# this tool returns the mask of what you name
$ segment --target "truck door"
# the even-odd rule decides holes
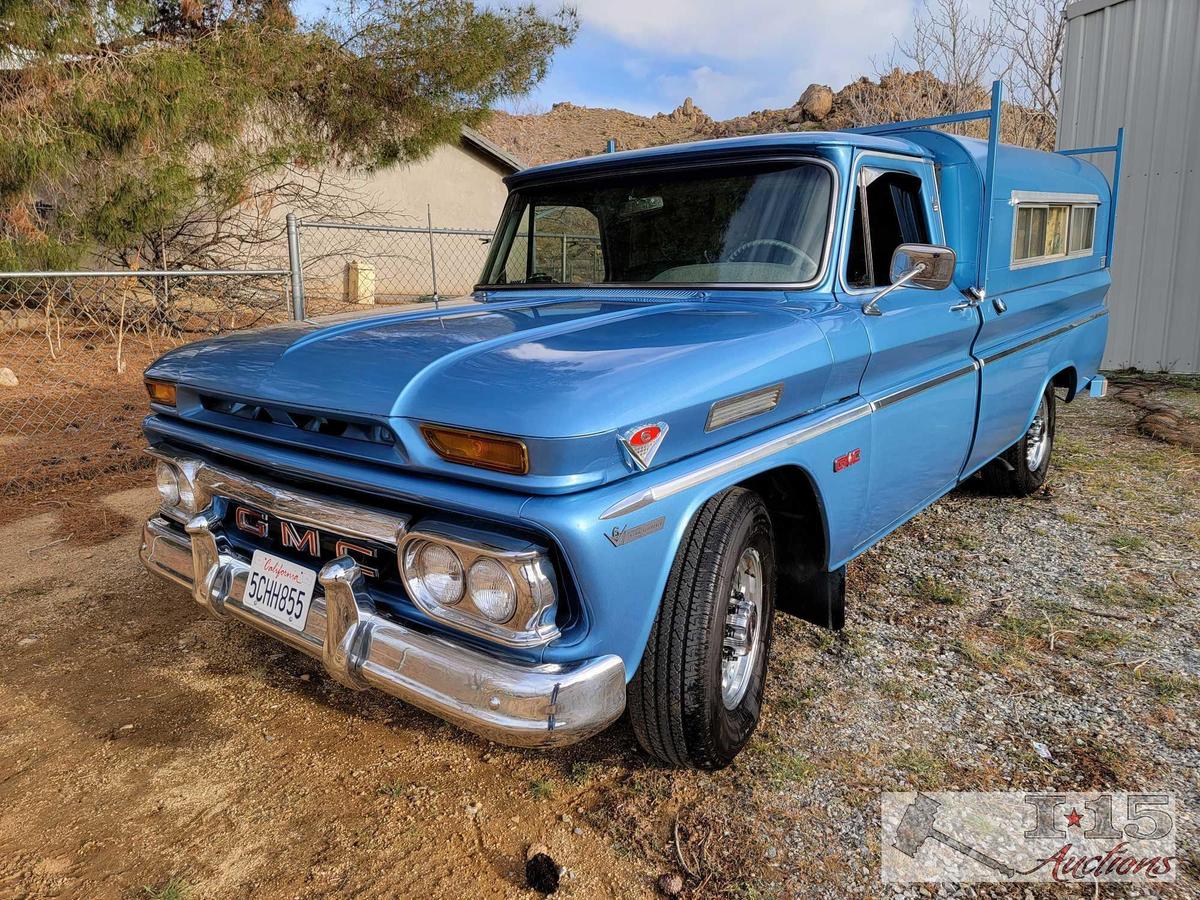
[[[861,314],[872,352],[860,385],[860,393],[873,403],[871,448],[862,448],[870,466],[870,489],[860,546],[882,535],[955,484],[965,462],[974,431],[979,375],[970,351],[980,324],[979,313],[954,286],[938,291],[901,286],[879,301],[880,316]],[[853,206],[844,245],[840,282],[842,301],[860,308],[890,282],[891,254],[902,243],[945,243],[934,173],[930,161],[864,153],[855,160]]]

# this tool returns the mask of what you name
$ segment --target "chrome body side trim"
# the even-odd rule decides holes
[[[674,478],[649,487],[623,498],[606,509],[600,516],[601,520],[612,519],[644,508],[660,500],[799,444],[876,411],[952,380],[980,370],[987,364],[1058,336],[1106,315],[1108,309],[1101,309],[1079,320],[985,358],[973,360],[970,364],[870,401],[864,401],[827,419],[801,427],[796,430]]]
[[[984,363],[974,359],[970,364],[870,401],[865,400],[822,421],[813,423],[690,472],[632,494],[611,505],[600,516],[601,520],[612,519],[644,508],[658,501],[819,436],[874,412],[955,379],[980,370]]]
[[[190,519],[185,537],[163,517],[151,518],[144,527],[140,557],[149,571],[191,589],[196,602],[216,617],[237,619],[323,662],[332,678],[354,689],[376,688],[490,740],[522,747],[550,747],[571,744],[601,731],[621,715],[625,705],[625,667],[619,656],[605,655],[566,665],[521,663],[500,658],[380,616],[355,562],[346,556],[325,565],[317,576],[324,593],[314,598],[302,633],[263,617],[242,603],[250,566],[227,547],[212,525],[220,519],[206,512]]]
[[[970,364],[903,389],[898,390],[871,401],[872,411],[884,408],[950,381],[979,370],[983,366],[980,362],[974,361]]]
[[[1076,328],[1089,323],[1108,314],[1108,309],[1101,309],[1078,320],[1039,336],[1032,338],[1006,349],[981,358],[981,364],[987,365],[1068,332]]]
[[[600,516],[601,520],[613,519],[641,509],[653,503],[792,447],[868,415],[873,408],[869,402],[863,401],[826,419],[806,425],[754,447],[743,450],[689,472],[652,486],[623,498],[606,509]]]

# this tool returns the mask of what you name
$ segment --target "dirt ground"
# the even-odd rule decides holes
[[[547,754],[493,746],[383,696],[349,692],[325,678],[318,664],[240,626],[211,620],[178,589],[146,576],[136,558],[139,524],[154,503],[152,490],[98,484],[21,499],[26,517],[5,511],[0,538],[0,897],[523,897],[526,848],[541,843],[566,871],[560,896],[653,897],[660,874],[680,873],[689,897],[927,896],[919,885],[896,889],[879,881],[879,792],[884,790],[1161,789],[1177,793],[1183,877],[1155,896],[1197,897],[1195,799],[1200,787],[1200,561],[1200,456],[1136,435],[1134,409],[1110,400],[1062,407],[1050,490],[1024,501],[995,500],[967,487],[944,499],[851,566],[848,628],[837,636],[785,617],[776,631],[764,721],[747,753],[721,773],[671,772],[641,754],[624,720],[587,744]],[[947,896],[1094,896],[1093,889],[1002,885],[948,890]],[[1095,897],[1135,896],[1136,888],[1107,885]],[[1193,394],[1171,388],[1182,408]]]

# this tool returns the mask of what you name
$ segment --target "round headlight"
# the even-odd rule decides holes
[[[433,601],[441,605],[454,605],[463,597],[463,569],[458,557],[450,547],[440,543],[428,542],[421,547],[416,556],[415,574]]]
[[[180,496],[178,475],[174,467],[163,461],[159,461],[156,468],[157,486],[163,505],[170,507],[176,506],[180,500]]]
[[[180,472],[178,479],[178,494],[179,506],[188,513],[193,515],[198,512],[195,493],[195,489],[186,472]]]
[[[470,567],[467,582],[472,601],[481,614],[490,620],[498,624],[510,621],[516,610],[516,590],[512,579],[507,570],[496,560],[486,557],[481,557]]]

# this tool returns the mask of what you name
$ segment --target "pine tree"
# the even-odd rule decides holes
[[[553,51],[572,40],[578,21],[569,9],[547,17],[531,6],[499,10],[479,9],[469,0],[342,0],[316,22],[300,22],[287,0],[0,0],[0,269],[64,266],[97,249],[115,261],[156,260],[195,209],[212,210],[214,218],[244,202],[256,183],[288,167],[375,167],[420,157],[482,119],[497,100],[526,93],[544,76]]]

